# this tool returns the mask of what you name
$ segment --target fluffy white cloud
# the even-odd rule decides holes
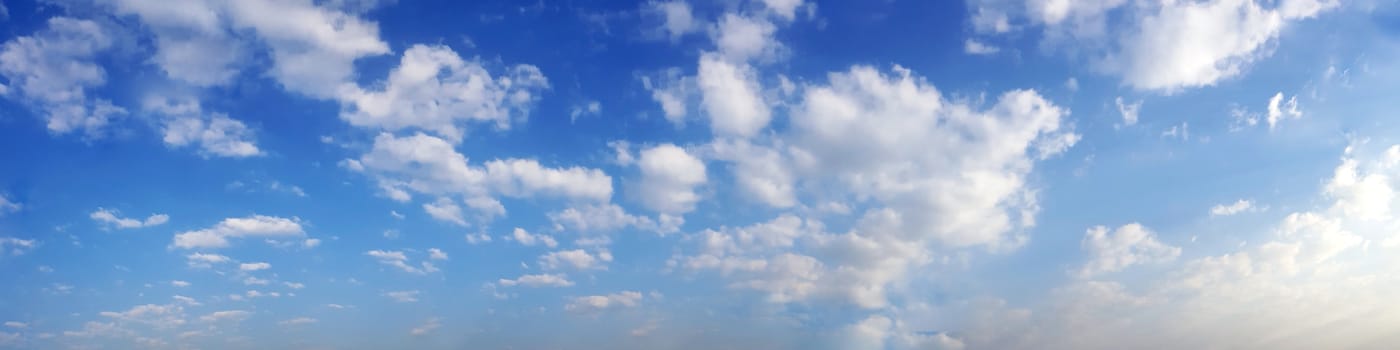
[[[119,15],[133,15],[139,18],[153,34],[156,51],[151,60],[169,77],[197,86],[227,85],[239,71],[240,61],[246,57],[247,47],[230,32],[226,17],[221,15],[225,1],[205,0],[184,1],[177,3],[147,0],[107,0]]]
[[[125,229],[140,228],[160,225],[166,223],[169,219],[168,215],[162,214],[153,214],[147,217],[144,221],[132,218],[127,218],[119,217],[119,211],[100,208],[89,215],[90,218],[96,221],[118,229]]]
[[[701,29],[701,22],[694,17],[692,8],[688,2],[683,0],[671,0],[673,1],[651,2],[643,6],[646,10],[657,15],[662,22],[658,30],[672,42],[676,42],[682,37],[687,34],[695,32]]]
[[[682,214],[693,210],[695,205],[702,197],[694,191],[696,187],[707,182],[706,168],[704,162],[693,156],[684,149],[671,144],[662,144],[641,151],[638,163],[642,177],[637,189],[642,203],[652,210],[669,214]]]
[[[1275,127],[1278,122],[1287,119],[1294,119],[1301,118],[1302,113],[1298,106],[1297,100],[1297,96],[1289,97],[1285,103],[1284,99],[1285,97],[1282,91],[1270,98],[1267,108],[1267,113],[1266,120],[1271,129]]]
[[[514,279],[501,279],[497,282],[503,286],[510,287],[514,286],[533,287],[566,287],[574,285],[574,283],[561,274],[527,274]]]
[[[622,292],[603,295],[597,295],[578,297],[574,298],[565,306],[565,310],[578,313],[593,313],[615,308],[628,308],[637,306],[644,297],[641,293],[634,291],[622,291]]]
[[[246,319],[250,317],[253,313],[243,310],[226,310],[222,311],[216,311],[200,317],[200,320],[206,322],[218,322],[227,321],[238,322]]]
[[[612,261],[612,255],[606,251],[601,252],[596,255],[587,252],[581,249],[574,249],[547,253],[539,258],[539,265],[544,268],[553,270],[567,268],[579,270],[601,269],[606,270],[606,263]]]
[[[612,178],[599,170],[579,167],[561,168],[546,168],[534,160],[520,159],[492,160],[480,167],[471,166],[465,156],[457,152],[450,143],[440,138],[419,133],[411,136],[399,137],[386,133],[376,136],[373,149],[356,160],[346,160],[349,169],[358,169],[376,176],[383,187],[401,192],[406,189],[428,194],[460,194],[472,198],[498,194],[515,197],[531,197],[540,195],[600,201],[607,201],[612,195]],[[492,205],[480,205],[491,209]]]
[[[437,248],[430,248],[428,251],[429,255],[429,259],[434,260],[448,260],[449,258],[448,254],[441,250]]]
[[[233,259],[223,255],[206,253],[194,253],[186,256],[188,265],[192,267],[198,267],[205,268],[210,267],[214,264],[220,264],[229,262]]]
[[[554,237],[545,234],[533,234],[521,228],[516,227],[512,232],[510,238],[524,246],[529,246],[542,245],[551,248],[555,248],[558,244]]]
[[[266,270],[271,268],[271,264],[264,262],[258,262],[254,263],[243,263],[238,266],[241,271],[253,271]]]
[[[501,129],[508,129],[512,120],[524,118],[541,90],[548,88],[548,82],[538,68],[528,65],[519,65],[509,68],[503,76],[495,77],[478,61],[465,61],[447,46],[414,45],[404,52],[399,66],[392,70],[382,89],[366,90],[359,88],[347,88],[341,93],[346,107],[341,117],[354,125],[391,131],[406,130],[425,130],[455,143],[463,138],[465,122],[489,122]]]
[[[99,137],[111,119],[126,113],[125,109],[112,105],[108,100],[90,99],[87,95],[89,89],[106,84],[106,71],[94,62],[99,54],[113,45],[113,40],[97,22],[63,17],[53,17],[48,20],[45,28],[30,36],[19,37],[6,42],[0,49],[0,72],[9,82],[6,95],[28,104],[47,120],[46,127],[51,132],[59,135],[81,130],[87,137]]]
[[[269,74],[288,90],[320,98],[332,98],[354,80],[355,73],[354,61],[360,58],[390,53],[388,45],[379,38],[377,24],[366,21],[352,14],[317,5],[310,0],[277,1],[273,0],[249,0],[245,1],[229,1],[223,4],[235,30],[253,30],[271,51],[272,66]]]
[[[659,77],[652,77],[644,76],[640,78],[644,88],[651,92],[652,99],[660,105],[665,119],[676,126],[683,126],[688,112],[687,101],[694,88],[695,78],[682,76],[679,69],[673,68],[665,71]]]
[[[790,159],[774,148],[756,144],[744,139],[717,139],[707,145],[705,150],[709,157],[732,162],[731,170],[736,184],[742,189],[742,194],[774,208],[788,208],[797,204],[797,200],[794,185],[795,180]]]
[[[746,62],[750,60],[769,60],[777,57],[784,48],[774,37],[777,27],[766,19],[759,17],[752,17],[730,13],[725,13],[719,20],[715,27],[711,29],[711,37],[722,59],[732,62]],[[719,56],[715,60],[722,60]]]
[[[199,149],[201,154],[235,158],[259,156],[264,153],[256,146],[253,131],[240,121],[229,118],[226,114],[214,112],[209,114],[203,111],[200,103],[196,100],[187,98],[183,99],[155,96],[145,99],[143,110],[162,116],[161,123],[162,140],[167,146],[177,148],[195,144]]]
[[[0,193],[0,216],[4,216],[6,214],[15,212],[19,211],[22,207],[21,203],[17,203],[8,198],[4,193]]]
[[[798,9],[805,4],[802,0],[762,0],[765,7],[780,18],[787,20],[791,20],[795,18]]]
[[[402,251],[369,250],[365,254],[376,259],[382,264],[394,267],[406,272],[413,274],[422,275],[439,271],[432,262],[422,261],[416,267],[411,264],[406,254]]]
[[[259,215],[254,215],[246,217],[225,219],[213,227],[199,230],[183,232],[175,235],[172,246],[185,249],[204,248],[221,248],[229,246],[229,238],[260,237],[293,237],[305,235],[298,218],[287,218]]]
[[[1091,57],[1097,70],[1120,76],[1124,84],[1140,89],[1172,92],[1180,89],[1213,85],[1221,80],[1241,75],[1252,63],[1271,55],[1270,45],[1277,40],[1287,25],[1316,16],[1337,7],[1341,2],[1330,0],[1298,0],[1276,1],[1245,0],[1171,1],[1134,0],[1097,0],[1091,1],[1035,0],[1022,3],[996,0],[969,0],[974,13],[974,27],[983,34],[1004,33],[1013,30],[1012,21],[1025,20],[1033,28],[1043,29],[1045,41],[1053,46],[1070,46],[1075,55]]]
[[[1091,277],[1098,274],[1119,271],[1127,267],[1138,264],[1160,263],[1170,261],[1178,257],[1182,251],[1179,247],[1171,246],[1158,241],[1154,233],[1138,223],[1129,223],[1111,231],[1105,226],[1096,226],[1088,229],[1081,243],[1082,248],[1089,254],[1089,261],[1077,273],[1083,277]]]
[[[697,79],[697,83],[702,95],[702,104],[711,124],[712,129],[717,135],[743,137],[750,137],[755,135],[768,124],[771,118],[770,109],[760,94],[760,88],[752,68],[746,64],[732,62],[714,54],[705,54],[700,58]]]
[[[676,232],[684,222],[684,218],[661,213],[655,220],[649,217],[632,215],[616,204],[593,204],[574,206],[560,211],[547,214],[556,230],[572,230],[585,233],[604,233],[629,228],[665,234]]]
[[[1213,216],[1229,216],[1253,210],[1256,210],[1256,208],[1251,200],[1242,199],[1230,204],[1220,204],[1213,206],[1210,210],[1210,214]]]

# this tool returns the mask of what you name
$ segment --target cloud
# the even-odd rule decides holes
[[[1082,248],[1089,254],[1089,261],[1078,272],[1079,276],[1091,277],[1097,274],[1119,271],[1132,265],[1158,263],[1170,261],[1178,257],[1182,251],[1179,247],[1171,246],[1158,241],[1154,233],[1140,224],[1131,223],[1111,231],[1105,226],[1096,226],[1088,229],[1081,243]]]
[[[229,247],[229,238],[259,237],[278,237],[301,236],[305,235],[298,218],[287,218],[259,215],[253,215],[246,217],[225,219],[213,227],[204,229],[179,233],[174,238],[172,246],[185,249],[206,248],[220,248]]]
[[[207,253],[194,253],[186,256],[187,258],[187,264],[191,267],[199,267],[206,268],[212,266],[212,264],[217,264],[226,263],[233,260],[228,257],[223,255]]]
[[[293,326],[298,325],[313,324],[318,322],[318,320],[314,318],[304,317],[295,318],[281,321],[278,322],[278,325],[283,326]]]
[[[768,106],[759,93],[760,89],[755,73],[749,65],[730,62],[715,54],[706,54],[701,56],[696,81],[702,96],[702,104],[708,117],[713,131],[718,135],[740,137],[752,137],[768,124],[771,118],[771,113]]]
[[[401,270],[413,274],[422,275],[439,271],[431,262],[425,261],[420,262],[418,267],[411,265],[408,258],[403,251],[369,250],[365,254],[374,258],[382,264],[395,267]]]
[[[440,327],[440,320],[435,317],[427,320],[421,325],[410,330],[410,335],[416,336],[420,336],[425,335],[435,330]]]
[[[578,205],[556,212],[546,214],[556,230],[572,230],[584,233],[604,233],[629,228],[665,234],[677,232],[684,221],[682,217],[660,214],[655,220],[649,217],[632,215],[616,204],[594,204]]]
[[[136,219],[119,217],[119,212],[115,210],[111,210],[103,208],[100,208],[89,215],[90,218],[96,221],[118,229],[124,229],[141,228],[161,225],[169,221],[169,216],[165,214],[153,214],[147,217],[144,221]]]
[[[712,59],[719,61],[742,62],[753,60],[771,60],[777,58],[784,49],[783,45],[774,38],[777,29],[774,24],[761,17],[752,17],[730,13],[725,13],[710,31],[710,36],[723,59],[716,57]]]
[[[1297,100],[1297,96],[1290,97],[1286,102],[1284,101],[1285,95],[1280,91],[1270,99],[1267,108],[1267,113],[1266,120],[1271,130],[1279,122],[1286,119],[1296,119],[1301,118],[1302,114],[1298,106]]]
[[[797,205],[795,183],[796,179],[790,159],[778,150],[742,139],[717,139],[706,145],[707,156],[732,163],[731,169],[736,186],[740,188],[743,195],[774,208],[788,208]]]
[[[105,99],[89,99],[88,90],[105,85],[107,72],[95,62],[99,54],[113,46],[113,40],[97,22],[64,17],[54,17],[49,19],[43,29],[31,36],[18,37],[7,42],[0,49],[0,74],[8,78],[9,88],[15,91],[5,94],[24,103],[46,118],[46,127],[50,132],[60,135],[80,130],[88,137],[100,137],[111,120],[126,113],[125,109],[113,105]]]
[[[531,246],[542,245],[546,247],[553,248],[559,244],[557,242],[553,237],[546,234],[532,234],[525,230],[517,227],[512,232],[510,238],[524,246]]]
[[[1000,48],[986,44],[982,42],[972,39],[967,39],[964,43],[964,52],[971,55],[993,55],[1000,52]]]
[[[642,294],[635,291],[622,291],[622,292],[603,295],[596,295],[579,297],[573,298],[565,307],[566,311],[578,313],[594,313],[616,308],[628,308],[637,306],[643,298]]]
[[[187,287],[191,285],[190,283],[185,281],[179,280],[174,280],[170,282],[171,285],[177,287]]]
[[[270,269],[271,265],[265,262],[257,262],[255,263],[243,263],[238,266],[241,271],[256,271]]]
[[[0,216],[3,216],[9,213],[18,212],[22,207],[21,203],[14,202],[1,192],[0,195]]]
[[[218,86],[230,84],[244,63],[240,62],[248,57],[248,45],[240,41],[230,31],[226,12],[219,1],[189,1],[174,5],[148,0],[113,0],[108,2],[113,5],[117,14],[136,16],[154,36],[155,53],[150,62],[161,68],[166,76],[195,86]]]
[[[167,97],[151,96],[145,100],[143,110],[162,116],[161,123],[162,140],[168,147],[177,148],[193,145],[198,146],[200,154],[233,158],[242,158],[260,156],[265,153],[256,146],[253,131],[240,121],[232,119],[222,113],[205,113],[197,99],[176,99]],[[304,196],[300,189],[293,185],[294,192]],[[281,184],[273,183],[274,189]]]
[[[408,303],[420,301],[417,298],[421,291],[413,290],[408,291],[393,291],[384,293],[384,295],[392,299],[396,302],[403,303]]]
[[[310,1],[288,1],[252,0],[227,2],[226,14],[231,18],[233,30],[251,30],[269,47],[272,64],[269,74],[287,90],[321,98],[333,97],[348,83],[352,82],[355,72],[354,62],[360,58],[390,53],[388,45],[379,38],[377,24],[335,9],[315,5]]]
[[[39,244],[38,240],[30,239],[22,239],[11,237],[0,237],[0,255],[8,254],[14,256],[22,255],[36,248]]]
[[[514,279],[501,279],[497,282],[503,286],[510,287],[514,286],[533,287],[564,287],[573,286],[574,282],[568,280],[564,275],[558,274],[527,274]]]
[[[567,268],[579,270],[586,270],[597,269],[606,270],[606,263],[612,261],[612,255],[606,251],[601,252],[596,255],[591,254],[581,249],[574,249],[547,253],[539,258],[539,265],[546,269],[553,270]]]
[[[461,226],[466,226],[467,223],[463,216],[461,207],[450,199],[445,197],[439,197],[436,201],[422,204],[425,212],[435,219],[452,223]]]
[[[1317,16],[1338,7],[1340,2],[1328,0],[1257,1],[1249,0],[1170,1],[1128,0],[1083,1],[1038,0],[1021,3],[993,0],[969,0],[969,6],[974,12],[974,27],[982,34],[998,35],[1015,29],[1011,22],[1023,20],[1029,24],[1023,28],[1043,31],[1043,42],[1052,47],[1063,47],[1074,56],[1089,57],[1095,69],[1121,78],[1123,83],[1136,89],[1172,92],[1188,88],[1211,86],[1222,80],[1239,76],[1254,63],[1271,55],[1273,45],[1288,25]]]
[[[1115,98],[1115,103],[1119,112],[1122,117],[1124,125],[1131,126],[1137,124],[1139,117],[1139,112],[1143,102],[1141,101],[1130,103],[1125,103],[1122,97]]]
[[[240,322],[250,317],[252,312],[241,310],[225,310],[223,311],[216,311],[200,317],[200,320],[206,322],[221,322],[225,321]]]
[[[456,143],[464,137],[464,123],[489,123],[500,129],[508,129],[512,121],[524,119],[541,91],[549,87],[548,81],[537,67],[529,65],[515,65],[498,77],[494,77],[480,62],[463,60],[452,50],[445,46],[413,45],[404,52],[400,64],[390,72],[381,89],[367,90],[357,87],[347,88],[340,94],[345,106],[341,117],[352,125],[389,131],[422,130]]]
[[[601,114],[601,103],[597,101],[589,101],[582,105],[576,105],[570,109],[570,121],[575,122],[579,116],[596,116]]]
[[[612,179],[600,170],[579,167],[561,168],[546,168],[534,160],[518,159],[492,160],[479,167],[471,166],[464,155],[456,152],[452,145],[443,139],[423,134],[401,137],[385,133],[376,137],[372,151],[355,160],[346,160],[352,170],[358,168],[375,176],[383,187],[390,189],[411,189],[420,193],[439,195],[457,193],[472,197],[499,194],[514,197],[530,197],[542,195],[587,200],[606,201],[612,195]]]
[[[661,25],[656,29],[660,35],[668,38],[672,43],[676,42],[686,34],[697,32],[701,27],[701,22],[694,17],[692,8],[688,2],[683,0],[674,0],[670,1],[650,2],[642,6],[644,10],[655,15],[661,19]]]
[[[670,214],[682,214],[693,210],[695,205],[701,198],[695,191],[696,187],[704,184],[707,180],[705,164],[685,150],[672,144],[662,144],[641,151],[638,163],[642,177],[638,186],[639,195],[643,204],[654,211]]]
[[[671,68],[655,77],[644,76],[640,77],[644,89],[651,91],[651,97],[662,109],[664,119],[677,127],[684,126],[688,111],[687,100],[695,88],[695,78],[683,76],[678,68]]]
[[[448,254],[437,248],[431,248],[428,250],[429,254],[429,259],[436,260],[448,260]]]
[[[766,8],[778,17],[787,20],[793,20],[796,16],[798,9],[804,5],[803,0],[764,0],[762,1]]]
[[[1252,201],[1244,199],[1241,199],[1231,204],[1217,204],[1210,209],[1210,214],[1213,216],[1229,216],[1250,211],[1257,210]]]

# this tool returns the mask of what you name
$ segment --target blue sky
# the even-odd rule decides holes
[[[365,0],[53,0],[0,2],[0,332],[0,348],[157,348],[1082,349],[1157,348],[1380,349],[1400,340],[1400,254],[1400,145],[1394,114],[1400,70],[1400,6],[1369,0],[1038,0],[892,1],[733,0],[472,2]]]

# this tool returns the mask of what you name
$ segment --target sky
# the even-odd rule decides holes
[[[406,0],[5,0],[0,9],[0,348],[73,349],[1122,349],[1388,349],[1400,339],[1400,164],[1400,4],[1383,0],[890,0],[420,1]]]

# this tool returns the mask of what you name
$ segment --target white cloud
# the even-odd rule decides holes
[[[229,246],[229,238],[260,237],[278,237],[301,236],[305,234],[297,217],[291,219],[260,215],[254,215],[246,217],[225,219],[213,227],[199,230],[183,232],[175,235],[172,246],[185,249],[204,248],[221,248]]]
[[[1139,117],[1139,112],[1143,102],[1139,101],[1134,103],[1125,103],[1122,97],[1115,98],[1115,103],[1119,112],[1122,117],[1124,125],[1131,126],[1137,124]]]
[[[6,214],[15,212],[19,211],[22,207],[21,203],[14,202],[1,192],[0,194],[0,216],[4,216]]]
[[[5,323],[4,321],[4,326],[11,328],[22,329],[28,328],[28,324],[22,322],[14,321],[6,321]]]
[[[242,281],[244,285],[267,285],[271,283],[270,280],[253,277],[247,277]]]
[[[408,189],[427,194],[444,194],[459,193],[472,198],[493,193],[514,197],[529,197],[544,195],[587,200],[606,201],[612,195],[612,179],[600,170],[579,167],[561,168],[546,168],[534,160],[518,159],[494,160],[486,162],[483,167],[474,167],[468,164],[466,157],[458,152],[445,140],[422,133],[399,138],[387,133],[376,136],[373,149],[359,159],[346,161],[376,176],[383,187],[391,189]]]
[[[271,265],[265,262],[257,262],[255,263],[243,263],[238,266],[241,271],[256,271],[270,269]]]
[[[716,139],[707,145],[708,156],[727,161],[732,162],[731,170],[736,184],[742,189],[742,194],[774,208],[788,208],[797,204],[794,183],[796,179],[791,169],[792,165],[787,157],[774,148],[756,144],[744,139]]]
[[[589,101],[582,105],[577,105],[571,108],[570,115],[570,121],[575,122],[579,116],[596,116],[601,114],[601,104],[597,101]]]
[[[449,260],[448,254],[441,250],[437,248],[431,248],[428,250],[429,254],[429,259],[434,260]]]
[[[252,30],[269,47],[272,66],[269,74],[287,90],[321,98],[333,97],[347,84],[352,82],[355,74],[354,61],[360,58],[390,53],[388,45],[379,39],[377,24],[338,10],[315,5],[311,0],[278,1],[268,0],[229,1],[224,11],[230,19],[234,30]]]
[[[695,78],[682,76],[679,69],[673,68],[665,71],[659,77],[650,77],[644,76],[640,78],[644,88],[651,92],[651,98],[660,105],[665,119],[677,127],[684,125],[688,110],[687,101],[693,88]]]
[[[743,16],[732,13],[725,13],[711,31],[710,35],[721,57],[712,58],[717,61],[744,62],[755,59],[762,60],[770,60],[776,58],[784,48],[774,37],[777,28],[774,24],[763,18]]]
[[[574,283],[561,274],[527,274],[514,279],[501,279],[497,282],[503,286],[510,287],[514,286],[533,287],[566,287],[574,285]]]
[[[578,205],[560,211],[547,214],[555,229],[561,231],[567,229],[586,233],[609,232],[631,227],[639,230],[655,232],[659,234],[675,233],[684,222],[683,218],[666,214],[661,214],[654,220],[648,217],[629,214],[623,208],[611,203],[598,205]]]
[[[405,272],[413,274],[422,275],[439,271],[431,262],[423,261],[416,267],[409,262],[409,259],[403,251],[369,250],[365,254],[374,258],[382,264],[395,267]]]
[[[1271,130],[1281,121],[1287,119],[1296,119],[1301,118],[1302,114],[1298,106],[1297,100],[1297,96],[1289,97],[1287,101],[1284,101],[1285,95],[1280,92],[1270,98],[1267,108],[1267,113],[1266,120]]]
[[[290,326],[310,324],[317,323],[318,321],[317,319],[306,317],[300,317],[281,321],[277,322],[279,326]]]
[[[1159,242],[1154,233],[1138,223],[1131,223],[1110,231],[1107,227],[1099,226],[1088,229],[1080,245],[1089,255],[1089,261],[1078,272],[1079,276],[1090,277],[1098,274],[1119,271],[1127,267],[1138,264],[1162,263],[1173,260],[1180,255],[1182,249]]]
[[[1214,85],[1219,81],[1240,75],[1254,63],[1271,55],[1273,43],[1277,41],[1286,26],[1339,7],[1339,1],[1321,0],[1259,1],[1255,0],[1163,1],[1139,0],[1107,0],[1085,1],[1040,0],[1021,3],[995,0],[972,0],[976,12],[975,26],[981,33],[1004,33],[1012,30],[1008,16],[1020,16],[1044,32],[1043,40],[1051,46],[1067,46],[1074,56],[1089,57],[1097,70],[1121,77],[1124,84],[1138,89],[1172,92],[1182,89]]]
[[[384,295],[392,299],[396,302],[402,303],[406,303],[417,302],[420,291],[414,290],[410,290],[408,291],[393,291],[384,293]]]
[[[796,17],[796,13],[799,8],[804,5],[803,0],[763,0],[765,7],[784,20],[792,20]]]
[[[973,55],[992,55],[1000,52],[1000,48],[972,39],[967,39],[964,43],[964,52]]]
[[[463,216],[462,209],[455,202],[448,198],[444,197],[439,197],[435,202],[425,203],[422,206],[426,213],[435,219],[453,223],[460,226],[466,226],[467,223]]]
[[[305,248],[314,248],[320,245],[322,240],[314,238],[309,238],[311,239],[307,239],[302,242],[302,246]]]
[[[470,233],[465,236],[466,241],[470,244],[474,245],[488,243],[492,241],[492,237],[490,235],[483,233]]]
[[[425,335],[431,332],[440,327],[440,320],[437,318],[430,318],[423,324],[417,327],[413,328],[409,333],[414,336],[418,336]]]
[[[200,317],[200,320],[206,322],[219,322],[226,321],[239,322],[248,318],[251,316],[251,312],[240,310],[227,310],[223,311],[216,311]]]
[[[662,144],[641,151],[638,163],[642,176],[638,188],[640,199],[649,209],[668,214],[682,214],[693,210],[695,205],[701,198],[695,191],[696,187],[704,184],[707,180],[705,163],[690,154],[686,150],[671,144]]]
[[[606,269],[606,263],[612,260],[611,254],[605,251],[598,254],[596,256],[581,249],[574,249],[547,253],[539,258],[539,265],[544,268],[552,270],[568,268],[577,270]]]
[[[464,124],[473,122],[494,124],[496,128],[507,129],[513,120],[524,119],[541,90],[549,88],[548,82],[538,68],[530,65],[518,65],[511,67],[501,76],[495,78],[478,60],[465,61],[447,46],[414,45],[405,51],[399,66],[392,70],[380,90],[365,90],[357,87],[342,89],[341,98],[346,104],[341,117],[353,125],[390,131],[411,130],[424,130],[455,143],[464,137]]]
[[[1230,204],[1217,204],[1210,209],[1210,214],[1213,216],[1228,216],[1250,211],[1257,210],[1252,201],[1244,199],[1242,199]]]
[[[207,268],[215,264],[220,264],[230,262],[233,260],[228,257],[223,255],[206,253],[194,253],[186,256],[188,265],[191,267]]]
[[[179,280],[174,280],[170,282],[171,285],[177,287],[187,287],[191,285],[190,283],[185,281]]]
[[[287,287],[291,289],[300,289],[305,288],[305,285],[301,283],[293,282],[284,282],[283,284]]]
[[[118,15],[136,15],[154,35],[155,53],[151,60],[156,65],[169,77],[197,86],[227,85],[238,72],[247,54],[247,45],[239,41],[229,30],[219,1],[184,1],[176,4],[147,0],[111,0]]]
[[[703,54],[700,59],[697,83],[702,95],[702,104],[711,124],[711,128],[716,135],[743,137],[750,137],[755,135],[768,124],[771,118],[771,113],[768,106],[760,94],[760,88],[752,68],[745,64],[737,64],[713,54]]]
[[[683,0],[671,0],[673,1],[651,2],[643,6],[652,13],[658,14],[662,21],[662,25],[657,29],[672,42],[676,42],[682,37],[687,34],[695,32],[701,29],[701,23],[694,17],[692,8],[688,2]]]
[[[115,210],[111,210],[103,208],[98,209],[88,216],[97,222],[106,224],[110,227],[121,229],[127,229],[148,227],[160,225],[168,222],[170,216],[163,214],[153,214],[147,217],[144,221],[136,219],[119,217],[119,212]]]
[[[201,154],[235,158],[256,157],[264,154],[256,145],[252,130],[240,121],[229,118],[226,114],[214,112],[206,114],[197,100],[191,99],[180,99],[157,96],[150,96],[145,101],[142,109],[161,116],[163,142],[170,147],[177,148],[196,144]],[[275,182],[273,186],[281,186]]]
[[[555,248],[558,244],[557,242],[553,237],[546,234],[533,234],[521,228],[516,227],[512,232],[511,238],[522,245],[527,246],[542,245],[551,248]]]
[[[44,29],[30,36],[18,37],[7,42],[0,49],[0,74],[8,78],[7,94],[31,106],[46,119],[46,128],[56,135],[81,130],[87,137],[100,137],[112,118],[125,114],[125,110],[102,99],[89,99],[88,90],[106,84],[106,72],[94,62],[98,55],[113,45],[113,40],[101,26],[95,22],[64,17],[53,17],[48,20]]]
[[[38,241],[33,239],[22,239],[11,237],[0,237],[0,255],[7,254],[14,256],[22,255],[38,247]]]
[[[578,297],[574,298],[565,306],[565,310],[578,313],[593,313],[615,308],[628,308],[637,306],[644,297],[641,293],[634,291],[622,291],[622,292],[603,295],[597,295]]]

